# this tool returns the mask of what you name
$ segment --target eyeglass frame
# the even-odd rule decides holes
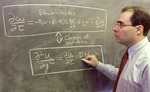
[[[124,22],[120,21],[116,21],[116,26],[120,27],[118,28],[123,28],[127,26],[134,26],[132,24],[130,25],[126,25]]]

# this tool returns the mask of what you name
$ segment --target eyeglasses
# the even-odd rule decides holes
[[[134,26],[132,25],[127,25],[125,24],[121,21],[117,21],[116,24],[119,28],[122,28],[128,26]]]

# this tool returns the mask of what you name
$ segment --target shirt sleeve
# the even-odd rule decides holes
[[[119,68],[116,68],[110,64],[106,64],[99,62],[98,66],[95,68],[101,72],[107,77],[112,80],[116,80]]]
[[[150,64],[148,65],[147,66],[144,71],[143,74],[142,81],[142,85],[143,91],[141,92],[150,92]]]

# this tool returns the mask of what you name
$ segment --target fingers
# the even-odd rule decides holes
[[[88,56],[83,59],[80,59],[86,63],[90,64],[92,59],[93,55],[90,55]]]
[[[90,64],[90,61],[85,59],[80,59],[83,61],[88,64]]]
[[[88,56],[83,59],[81,59],[81,60],[90,65],[94,67],[96,67],[97,66],[99,62],[96,57],[95,55],[90,55]]]
[[[83,59],[90,61],[94,58],[95,58],[95,55],[89,55]]]

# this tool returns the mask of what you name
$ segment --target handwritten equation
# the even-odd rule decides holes
[[[82,59],[88,55],[94,55],[99,56],[99,57],[103,63],[104,62],[103,55],[102,46],[100,45],[91,45],[93,46],[87,45],[89,46],[81,46],[63,47],[55,47],[45,48],[31,49],[29,52],[30,61],[32,73],[33,76],[40,75],[51,74],[60,73],[76,71],[81,71],[85,70],[94,69],[90,67],[85,67],[83,62],[80,60]]]
[[[38,4],[34,5],[30,4],[25,4],[27,5],[18,5],[4,6],[3,9],[3,19],[5,31],[5,35],[11,37],[34,36],[50,34],[60,32],[94,32],[94,31],[98,32],[102,32],[106,30],[107,26],[107,11],[104,9],[95,8],[89,7],[76,6],[68,5],[58,5],[52,4],[54,5],[48,4],[50,5]]]

